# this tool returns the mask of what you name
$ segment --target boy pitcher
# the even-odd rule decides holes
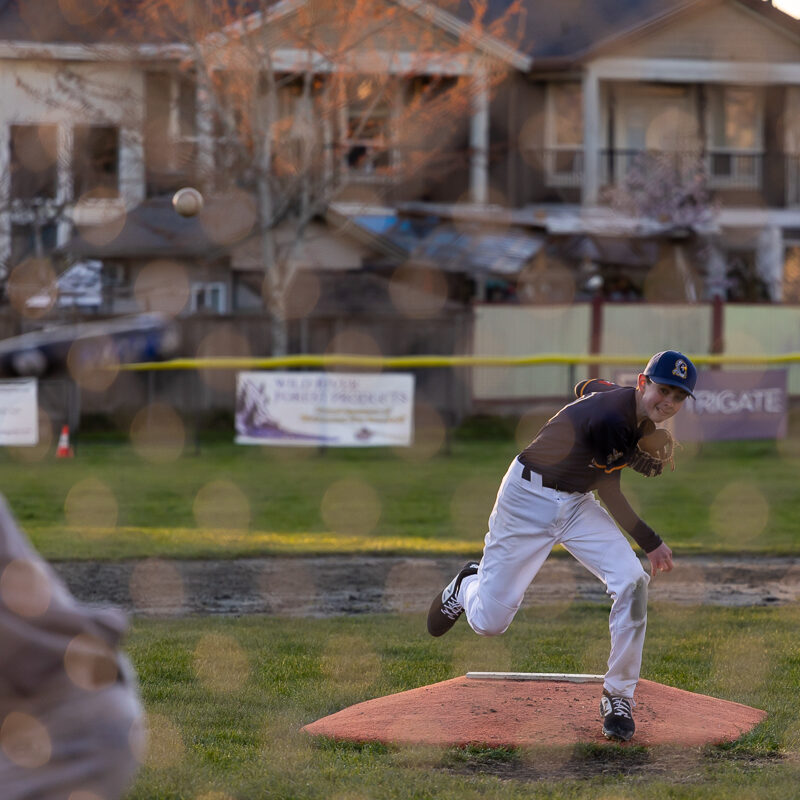
[[[554,546],[560,544],[604,584],[612,600],[609,624],[612,645],[600,703],[604,735],[627,742],[635,731],[632,711],[634,693],[639,677],[646,626],[648,575],[614,519],[648,555],[651,576],[673,569],[672,552],[653,529],[637,516],[620,490],[621,469],[630,465],[649,475],[659,474],[662,466],[645,457],[638,446],[643,437],[652,437],[657,426],[676,415],[686,397],[692,395],[698,374],[690,359],[671,349],[654,355],[638,378],[636,387],[623,387],[601,380],[582,381],[574,388],[578,399],[563,408],[543,426],[531,444],[514,460],[503,478],[490,518],[481,562],[469,562],[433,601],[428,616],[428,632],[436,637],[448,632],[463,611],[471,628],[480,635],[499,635],[507,629],[520,606],[526,590]],[[595,489],[611,515],[595,499]]]

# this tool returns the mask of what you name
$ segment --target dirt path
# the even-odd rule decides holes
[[[235,614],[266,613],[284,616],[315,617],[388,612],[424,612],[433,596],[462,565],[463,559],[444,558],[434,559],[350,556],[346,557],[243,559],[220,561],[59,562],[52,565],[79,599],[95,604],[113,604],[140,615]],[[761,606],[790,604],[800,599],[800,558],[737,558],[685,557],[678,559],[673,573],[660,575],[651,583],[651,600],[687,604],[710,604],[730,606]],[[550,558],[526,595],[525,605],[579,601],[608,603],[602,584],[570,558]]]

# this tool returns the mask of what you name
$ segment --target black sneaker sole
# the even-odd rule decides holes
[[[441,613],[441,592],[434,597],[430,607],[427,620],[427,629],[429,634],[435,637],[441,636],[448,632],[458,620],[461,615],[453,619],[446,616]]]
[[[606,738],[610,740],[624,741],[628,741],[634,736],[634,730],[627,735],[614,733],[607,731],[604,726],[603,733]]]

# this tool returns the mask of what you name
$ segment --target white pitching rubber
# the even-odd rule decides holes
[[[495,672],[467,672],[466,677],[470,679],[491,680],[541,681],[556,681],[561,682],[584,683],[602,682],[604,679],[604,675],[586,674],[552,673]]]

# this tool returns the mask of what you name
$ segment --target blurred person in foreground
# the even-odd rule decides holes
[[[449,630],[464,611],[471,628],[480,635],[499,635],[507,629],[523,601],[524,594],[554,546],[560,544],[604,584],[613,601],[609,621],[611,648],[600,705],[605,737],[626,741],[634,735],[633,699],[640,672],[647,617],[648,575],[615,520],[648,555],[652,575],[673,569],[672,551],[633,510],[620,489],[620,471],[628,465],[650,477],[661,474],[665,461],[672,463],[672,436],[657,426],[674,416],[693,392],[697,374],[693,363],[679,351],[669,350],[655,354],[638,377],[635,389],[592,378],[575,386],[577,399],[563,408],[544,425],[530,445],[512,463],[502,481],[491,516],[481,561],[467,563],[431,604],[427,624],[430,635],[441,636]],[[610,513],[594,497],[595,489]],[[659,445],[648,451],[645,440]]]
[[[116,609],[94,608],[78,603],[52,569],[33,549],[0,495],[0,797],[4,800],[118,800],[130,785],[144,747],[143,718],[135,677],[126,658],[118,649],[127,624],[124,614]]]

